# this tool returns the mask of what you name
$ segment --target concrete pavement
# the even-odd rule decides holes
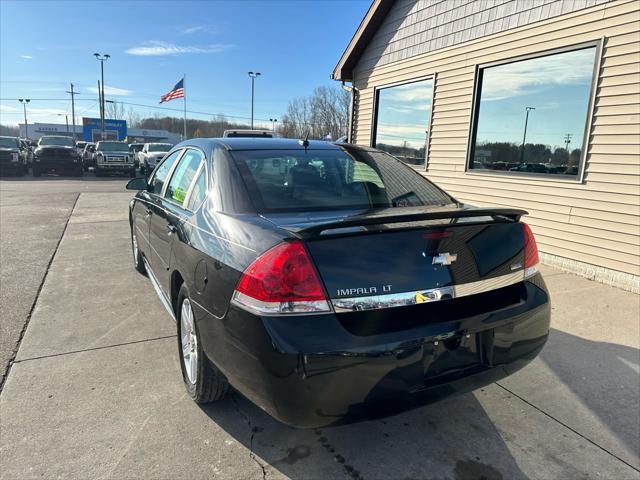
[[[83,191],[78,198],[45,279],[15,361],[0,397],[0,479],[30,478],[344,478],[348,479],[419,478],[469,480],[473,479],[570,478],[640,479],[640,432],[640,326],[640,296],[544,268],[554,304],[551,339],[539,358],[515,375],[483,389],[385,419],[323,429],[295,430],[280,424],[235,392],[225,400],[202,408],[187,398],[181,381],[174,324],[161,305],[148,281],[132,269],[126,214],[129,193],[98,193]]]

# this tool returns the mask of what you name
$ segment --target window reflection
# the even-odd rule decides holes
[[[391,154],[405,162],[416,165],[423,165],[425,161],[425,149],[432,103],[433,79],[428,79],[411,83],[380,89],[378,93],[378,99],[374,146]]]
[[[550,55],[482,69],[479,80],[479,105],[470,168],[552,175],[577,176],[579,172],[588,110],[596,48],[590,47],[584,49]]]

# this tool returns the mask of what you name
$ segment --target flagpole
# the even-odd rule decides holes
[[[183,74],[183,88],[184,96],[183,94],[184,106],[184,114],[183,133],[184,137],[183,140],[187,140],[187,121],[186,114],[187,116],[186,109],[186,74]]]

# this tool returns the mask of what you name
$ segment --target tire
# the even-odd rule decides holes
[[[132,252],[134,264],[134,268],[141,274],[146,275],[146,270],[142,256],[142,255],[138,247],[137,239],[137,235],[135,233],[135,227],[133,223],[131,223],[131,238]]]
[[[183,284],[180,289],[178,297],[176,318],[177,330],[177,344],[183,380],[187,391],[190,396],[196,403],[203,404],[221,400],[228,393],[229,385],[227,378],[208,359],[204,353],[193,309],[190,302],[188,288]],[[182,338],[183,328],[190,330],[185,335],[185,339]],[[184,315],[190,310],[190,322]],[[185,356],[191,358],[187,366]]]

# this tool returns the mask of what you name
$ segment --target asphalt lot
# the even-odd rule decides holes
[[[0,291],[2,327],[1,351],[3,366],[11,358],[24,324],[28,324],[0,397],[0,479],[47,478],[220,478],[471,479],[570,478],[640,479],[640,296],[544,267],[553,302],[552,333],[542,356],[513,376],[475,392],[389,418],[332,428],[297,430],[281,425],[235,392],[219,403],[201,408],[188,399],[181,382],[174,323],[164,311],[149,282],[132,269],[126,207],[131,194],[123,189],[126,179],[96,179],[90,176],[82,179],[0,179]]]

